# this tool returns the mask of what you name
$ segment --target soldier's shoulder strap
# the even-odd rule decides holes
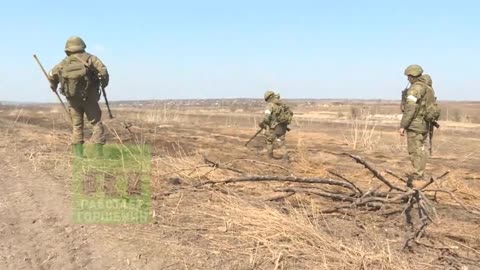
[[[92,55],[86,53],[82,55],[83,57],[77,54],[72,54],[71,56],[76,59],[83,64],[88,68],[90,69],[91,65],[91,59]]]
[[[90,71],[93,76],[98,76],[98,72],[99,73],[93,65],[92,62],[93,55],[86,53],[82,54],[83,57],[82,57],[76,54],[72,54],[71,56],[72,56],[80,62]]]

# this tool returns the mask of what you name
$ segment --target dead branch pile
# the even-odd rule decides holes
[[[419,240],[429,225],[434,222],[436,214],[435,208],[431,202],[432,196],[426,194],[429,186],[448,175],[449,171],[436,178],[432,176],[429,180],[422,183],[418,188],[409,183],[405,187],[400,186],[389,180],[372,164],[363,158],[352,154],[342,153],[368,169],[380,183],[377,187],[364,190],[346,177],[335,171],[328,171],[340,179],[320,178],[309,178],[292,176],[270,175],[246,175],[242,172],[209,160],[205,157],[205,162],[214,167],[239,172],[242,176],[215,181],[205,181],[195,186],[195,188],[210,187],[222,184],[226,184],[246,182],[286,182],[296,184],[288,187],[274,188],[274,191],[284,193],[269,199],[270,201],[284,199],[295,194],[306,194],[330,199],[338,203],[334,208],[322,211],[327,214],[336,212],[349,215],[356,213],[360,210],[377,213],[381,216],[387,217],[396,214],[404,214],[412,235],[405,240],[404,249],[411,248],[413,244],[420,244]],[[408,181],[389,170],[386,172],[402,182],[408,182]],[[418,224],[414,224],[414,212],[417,212]],[[439,192],[452,193],[445,190],[436,190]]]
[[[436,207],[438,202],[437,194],[447,195],[462,208],[469,213],[480,217],[480,213],[476,209],[464,204],[455,196],[455,190],[448,190],[442,187],[443,179],[449,174],[449,170],[437,177],[432,176],[428,181],[419,181],[414,184],[391,170],[381,172],[370,162],[360,156],[344,153],[336,155],[343,155],[361,165],[372,174],[373,181],[366,185],[364,179],[358,179],[350,178],[335,170],[327,170],[331,177],[304,177],[296,176],[289,170],[281,165],[258,161],[242,159],[238,159],[228,162],[213,161],[202,155],[203,164],[185,170],[192,171],[201,168],[211,168],[205,173],[198,172],[196,180],[192,182],[184,179],[180,173],[186,169],[182,168],[167,174],[176,174],[181,178],[173,178],[185,183],[190,182],[188,186],[178,186],[172,191],[162,193],[155,196],[168,196],[177,192],[182,192],[189,189],[207,191],[215,190],[225,194],[236,194],[236,191],[226,187],[242,183],[249,183],[254,185],[258,183],[281,183],[281,185],[266,185],[271,192],[276,192],[275,196],[269,195],[266,201],[281,202],[280,209],[292,202],[284,200],[294,195],[304,195],[295,198],[307,197],[318,198],[327,203],[328,207],[320,209],[320,215],[330,215],[355,220],[356,224],[360,220],[368,220],[372,217],[381,223],[396,223],[400,220],[400,227],[406,228],[404,240],[401,244],[404,251],[415,252],[419,247],[429,250],[434,254],[452,253],[449,264],[456,265],[476,265],[480,254],[474,253],[474,262],[455,251],[458,247],[435,237],[437,226],[429,227],[433,224],[439,224],[441,219],[437,215]],[[248,168],[243,167],[238,163],[256,164],[273,170],[261,170],[267,175],[251,175]],[[242,206],[241,220],[237,220],[241,228],[251,227],[255,220],[245,221],[246,206]],[[227,172],[229,177],[219,180],[213,180],[206,176],[217,170]],[[227,209],[229,204],[221,204],[220,208]],[[427,235],[426,228],[432,228]],[[283,175],[276,175],[277,172],[283,172]],[[225,173],[218,173],[215,178]],[[199,178],[204,180],[198,184]],[[271,239],[267,234],[265,238]],[[261,206],[256,212],[261,211]],[[271,175],[266,171],[272,171]]]

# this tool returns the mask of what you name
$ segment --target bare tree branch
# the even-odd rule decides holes
[[[351,183],[339,180],[330,179],[314,178],[304,178],[292,176],[265,176],[258,175],[254,176],[250,176],[236,177],[218,181],[206,181],[195,186],[200,187],[205,185],[226,184],[230,183],[247,182],[273,182],[275,181],[284,182],[309,183],[314,184],[323,184],[342,187],[349,189],[355,193],[358,188]]]
[[[373,167],[374,166],[362,158],[361,157],[346,153],[342,154],[350,157],[356,161],[356,162],[361,164],[370,171],[372,172],[375,177],[381,181],[390,188],[394,190],[400,191],[404,191],[405,193],[405,189],[400,188],[394,185],[387,180],[378,170]]]
[[[209,159],[205,156],[203,156],[204,160],[204,162],[210,166],[210,167],[217,168],[221,169],[228,170],[241,174],[245,174],[246,173],[240,170],[227,165],[221,164],[219,162],[215,162]]]
[[[407,180],[397,174],[392,171],[388,169],[386,169],[385,172],[390,175],[405,183],[407,183]]]
[[[332,170],[327,170],[329,173],[340,178],[341,179],[349,183],[354,187],[355,187],[357,192],[362,196],[363,194],[363,192],[353,184],[353,182],[348,179],[340,174]]]

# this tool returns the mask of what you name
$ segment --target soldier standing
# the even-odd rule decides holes
[[[52,90],[56,89],[60,82],[61,92],[66,98],[69,104],[69,111],[71,115],[73,128],[72,137],[72,142],[75,155],[78,157],[83,157],[84,131],[84,115],[93,127],[93,132],[92,139],[94,142],[97,155],[103,155],[103,146],[105,143],[104,127],[101,121],[101,117],[102,113],[98,102],[100,98],[100,84],[106,87],[109,81],[109,75],[106,67],[99,58],[86,52],[86,45],[80,37],[73,36],[67,40],[65,48],[66,57],[50,71],[49,78]]]
[[[288,126],[291,122],[293,114],[289,107],[284,103],[280,100],[280,96],[272,91],[265,91],[264,98],[267,104],[263,121],[259,124],[260,128],[264,129],[265,131],[267,154],[269,158],[273,158],[274,141],[277,142],[281,151],[283,155],[282,157],[284,161],[288,161],[288,157],[286,148],[285,139],[286,132],[289,130]]]
[[[404,109],[399,131],[400,135],[403,136],[407,133],[407,146],[410,159],[414,169],[413,173],[409,175],[410,182],[414,180],[422,180],[424,176],[427,154],[426,156],[425,146],[427,135],[427,123],[425,119],[426,110],[425,101],[428,90],[428,86],[425,82],[425,77],[422,77],[423,71],[422,67],[418,65],[409,65],[404,72],[412,86],[407,89],[406,94]]]

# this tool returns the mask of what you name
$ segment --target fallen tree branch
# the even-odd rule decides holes
[[[205,156],[203,156],[204,162],[209,165],[209,166],[213,168],[217,168],[221,169],[228,170],[241,174],[245,174],[246,173],[240,170],[227,165],[221,164],[217,162],[215,162],[209,159]]]
[[[449,174],[451,172],[448,170],[440,176],[436,178],[433,176],[431,177],[429,181],[419,188],[417,189],[420,190],[424,190],[433,183],[443,178]]]
[[[390,175],[401,181],[405,183],[407,183],[407,180],[397,174],[392,171],[388,169],[386,169],[385,172]]]
[[[286,192],[303,193],[307,194],[311,194],[323,197],[330,198],[335,200],[353,202],[355,201],[355,198],[349,197],[345,195],[341,195],[341,194],[327,192],[314,190],[301,188],[284,188],[280,189],[274,189],[275,191]]]
[[[372,172],[374,176],[386,185],[391,189],[404,192],[407,191],[394,185],[387,180],[378,170],[374,168],[372,164],[362,158],[361,157],[346,153],[342,154],[350,157],[356,161],[356,162],[361,164],[371,172]]]
[[[353,184],[354,183],[342,175],[332,170],[328,170],[326,171],[333,175],[338,177],[343,180],[349,183],[354,187],[355,187],[358,193],[362,196],[363,196],[363,191],[362,191]]]
[[[223,180],[219,181],[210,181],[202,182],[194,187],[199,187],[207,185],[226,184],[230,183],[249,182],[276,182],[274,181],[283,182],[308,183],[315,184],[325,184],[335,186],[343,187],[348,189],[356,193],[358,188],[351,183],[339,180],[332,179],[312,178],[304,178],[292,176],[265,176],[258,175],[254,176],[250,176],[236,177]]]

